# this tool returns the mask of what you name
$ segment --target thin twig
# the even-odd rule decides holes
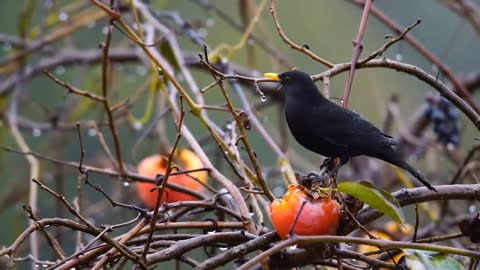
[[[89,228],[95,230],[96,234],[100,234],[103,232],[79,213],[75,209],[66,199],[65,197],[57,193],[35,179],[31,180],[36,184],[42,189],[46,191],[55,197],[66,206],[68,210],[84,224]],[[115,248],[121,253],[129,259],[136,263],[144,269],[146,270],[147,268],[143,261],[139,258],[137,254],[133,253],[132,251],[113,239],[113,238],[106,234],[101,235],[101,239]]]
[[[444,246],[421,243],[412,243],[400,241],[379,240],[368,239],[360,237],[334,236],[297,236],[288,239],[261,253],[250,260],[238,268],[238,270],[244,270],[249,269],[258,263],[290,246],[321,243],[347,243],[368,245],[375,246],[384,250],[397,249],[412,249],[433,251],[442,253],[453,254],[474,258],[480,258],[480,252]]]
[[[219,81],[218,85],[226,101],[227,108],[231,111],[232,115],[234,118],[237,126],[240,132],[240,136],[251,162],[252,162],[257,178],[258,183],[260,184],[267,197],[271,200],[272,202],[275,198],[269,189],[266,183],[259,165],[256,155],[253,150],[248,139],[247,138],[246,131],[242,122],[237,113],[236,113],[230,98],[227,93],[223,85],[223,81]],[[205,60],[202,59],[201,62],[204,63],[207,68],[212,71],[212,75],[217,82],[217,74],[211,70],[214,70],[209,63],[208,56],[205,48]]]
[[[270,12],[275,23],[276,29],[279,35],[286,44],[291,48],[301,52],[308,56],[314,60],[330,68],[334,66],[332,63],[318,56],[312,52],[305,46],[300,46],[291,41],[285,34],[280,24],[276,14],[275,1],[276,0],[271,0],[271,3]]]
[[[365,68],[387,68],[409,74],[428,84],[436,90],[443,96],[451,102],[468,117],[478,130],[480,130],[480,115],[467,103],[446,85],[438,79],[416,66],[388,59],[374,59],[362,65],[357,65],[356,69]],[[348,70],[352,64],[349,63],[335,65],[334,67],[320,74],[312,76],[312,79],[317,80],[322,78],[325,76],[332,77]]]
[[[67,90],[69,93],[73,93],[77,95],[83,96],[87,98],[95,101],[104,102],[105,98],[94,94],[88,91],[82,90],[79,89],[74,87],[68,83],[64,82],[57,78],[51,73],[45,69],[44,74],[46,75],[56,83]]]
[[[461,97],[465,99],[468,104],[473,108],[475,112],[480,113],[480,106],[472,96],[468,90],[462,82],[454,73],[445,63],[444,61],[434,54],[420,42],[411,35],[407,34],[404,39],[421,54],[438,68],[440,72],[444,74],[452,83],[455,90]],[[388,27],[400,35],[404,31],[403,27],[400,26],[391,19],[391,17],[387,16],[380,10],[372,6],[370,12]],[[357,5],[362,6],[365,4],[364,0],[348,0]]]
[[[146,224],[146,220],[142,218],[133,228],[128,231],[128,233],[124,234],[121,239],[117,240],[120,243],[124,244],[136,235]],[[94,266],[91,270],[97,270],[104,266],[113,256],[113,255],[117,253],[117,251],[115,248],[111,248]]]
[[[7,113],[7,120],[9,125],[10,131],[14,140],[20,149],[24,152],[29,152],[30,148],[22,134],[19,130],[17,121],[18,109],[18,104],[22,88],[22,83],[16,84],[15,90],[11,98],[10,107]],[[38,210],[38,187],[33,183],[29,183],[28,203],[32,210],[32,213],[37,214]],[[32,156],[24,156],[29,164],[29,175],[32,179],[40,177],[40,164],[37,158]],[[30,251],[33,257],[38,258],[40,250],[40,245],[38,235],[35,231],[30,239]],[[29,221],[30,225],[34,224],[34,221]],[[11,261],[13,264],[13,256]]]
[[[185,114],[185,111],[183,107],[183,100],[184,99],[180,98],[181,109],[180,113],[180,117],[177,124],[177,129],[176,138],[170,154],[168,155],[165,174],[162,178],[159,178],[163,180],[159,183],[158,182],[156,188],[157,196],[155,206],[153,210],[153,214],[150,223],[150,227],[153,228],[156,222],[159,211],[159,207],[162,200],[162,196],[170,175],[172,171],[172,164],[173,160],[177,153],[177,149],[181,136],[181,131]],[[152,229],[149,233],[147,241],[145,245],[144,244],[144,249],[142,254],[142,258],[146,259],[149,249],[154,231]]]
[[[362,41],[366,26],[368,15],[373,2],[373,0],[366,0],[363,11],[357,34],[355,39],[353,42],[353,47],[352,58],[349,72],[345,88],[343,99],[343,108],[347,108],[354,76],[355,71],[357,62],[363,49]]]
[[[409,32],[415,27],[421,23],[420,19],[417,20],[417,21],[408,27],[398,36],[394,38],[395,37],[388,37],[389,39],[390,40],[381,47],[369,55],[369,56],[362,60],[358,61],[358,64],[361,65],[379,56],[383,55],[384,52],[390,47],[396,43],[404,39],[405,35]]]
[[[85,170],[83,166],[83,163],[85,155],[85,151],[81,134],[80,124],[78,123],[76,124],[77,128],[77,133],[79,142],[80,150],[80,158],[78,168],[80,174],[84,174],[85,172]]]
[[[415,222],[414,231],[412,239],[412,242],[417,242],[417,235],[420,221],[419,216],[418,206],[416,203],[414,207],[415,211]]]
[[[480,151],[480,144],[479,144],[470,149],[462,164],[457,170],[455,174],[450,181],[450,184],[453,185],[457,183],[460,177],[463,173],[465,170],[467,166],[475,155],[475,154],[479,149]]]
[[[59,164],[65,166],[78,168],[80,163],[74,162],[70,162],[56,159],[46,156],[40,154],[35,152],[24,152],[20,151],[0,145],[0,148],[4,149],[5,151],[25,155],[30,155],[40,159],[46,160],[56,164]],[[115,177],[121,177],[121,174],[119,172],[109,169],[105,169],[99,168],[92,166],[83,165],[83,167],[86,171],[93,172]],[[171,183],[167,183],[167,186],[173,190],[188,194],[196,198],[203,199],[207,198],[205,196],[199,193],[195,192],[190,189]],[[152,183],[156,183],[155,179],[141,175],[133,173],[129,173],[123,177],[134,181]],[[190,170],[173,172],[169,175],[175,175],[186,174],[199,171],[209,171],[212,169],[206,168],[199,168]]]
[[[308,201],[304,200],[301,205],[300,208],[296,214],[292,224],[291,225],[289,229],[289,236],[293,236],[294,234],[294,230],[296,225],[305,205],[307,202]]]
[[[354,251],[349,250],[335,249],[334,253],[338,256],[339,255],[343,256],[342,257],[342,258],[351,259],[362,261],[366,263],[370,266],[374,268],[389,269],[399,269],[393,264],[384,262],[379,260],[362,254]]]
[[[30,218],[35,221],[38,226],[40,231],[44,236],[47,242],[52,248],[56,255],[59,259],[64,259],[65,257],[65,252],[62,248],[60,244],[55,237],[54,237],[46,230],[47,229],[40,224],[42,223],[38,223],[39,219],[38,218],[32,210],[31,207],[26,206],[22,206],[23,209],[28,212]]]

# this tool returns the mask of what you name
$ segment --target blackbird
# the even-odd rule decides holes
[[[303,146],[311,151],[334,160],[339,157],[340,163],[332,170],[335,171],[348,162],[351,157],[364,155],[380,159],[404,169],[415,177],[430,190],[436,191],[434,187],[428,182],[422,174],[407,163],[393,147],[398,144],[392,137],[382,132],[361,116],[332,102],[321,94],[308,74],[300,71],[296,70],[282,73],[278,75],[274,73],[265,73],[265,77],[278,81],[281,85],[280,89],[285,93],[285,115],[290,130],[295,139]]]

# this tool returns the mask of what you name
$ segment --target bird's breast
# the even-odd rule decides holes
[[[312,108],[306,108],[298,104],[294,106],[286,104],[285,112],[287,123],[292,134],[296,141],[304,147],[311,151],[327,157],[331,157],[338,156],[339,148],[332,144],[322,136],[322,125],[326,124],[321,122],[323,120],[316,117]]]

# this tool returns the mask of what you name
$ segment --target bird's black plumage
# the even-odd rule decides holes
[[[300,71],[290,71],[278,75],[266,74],[266,76],[278,80],[281,84],[281,91],[285,93],[285,115],[290,130],[295,139],[304,147],[314,152],[329,158],[340,158],[340,166],[344,165],[352,157],[363,155],[374,157],[395,165],[408,171],[427,187],[431,190],[435,190],[422,174],[408,164],[392,147],[398,143],[390,136],[385,134],[361,116],[330,101],[321,94],[308,74]]]

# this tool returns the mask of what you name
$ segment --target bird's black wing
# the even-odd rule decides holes
[[[321,129],[316,136],[321,136],[326,140],[334,142],[338,145],[346,148],[350,155],[354,155],[363,154],[370,151],[375,151],[375,149],[381,149],[386,147],[390,147],[398,143],[390,136],[385,134],[364,118],[354,112],[332,103],[332,106],[323,106],[315,109],[315,115],[322,120]]]

